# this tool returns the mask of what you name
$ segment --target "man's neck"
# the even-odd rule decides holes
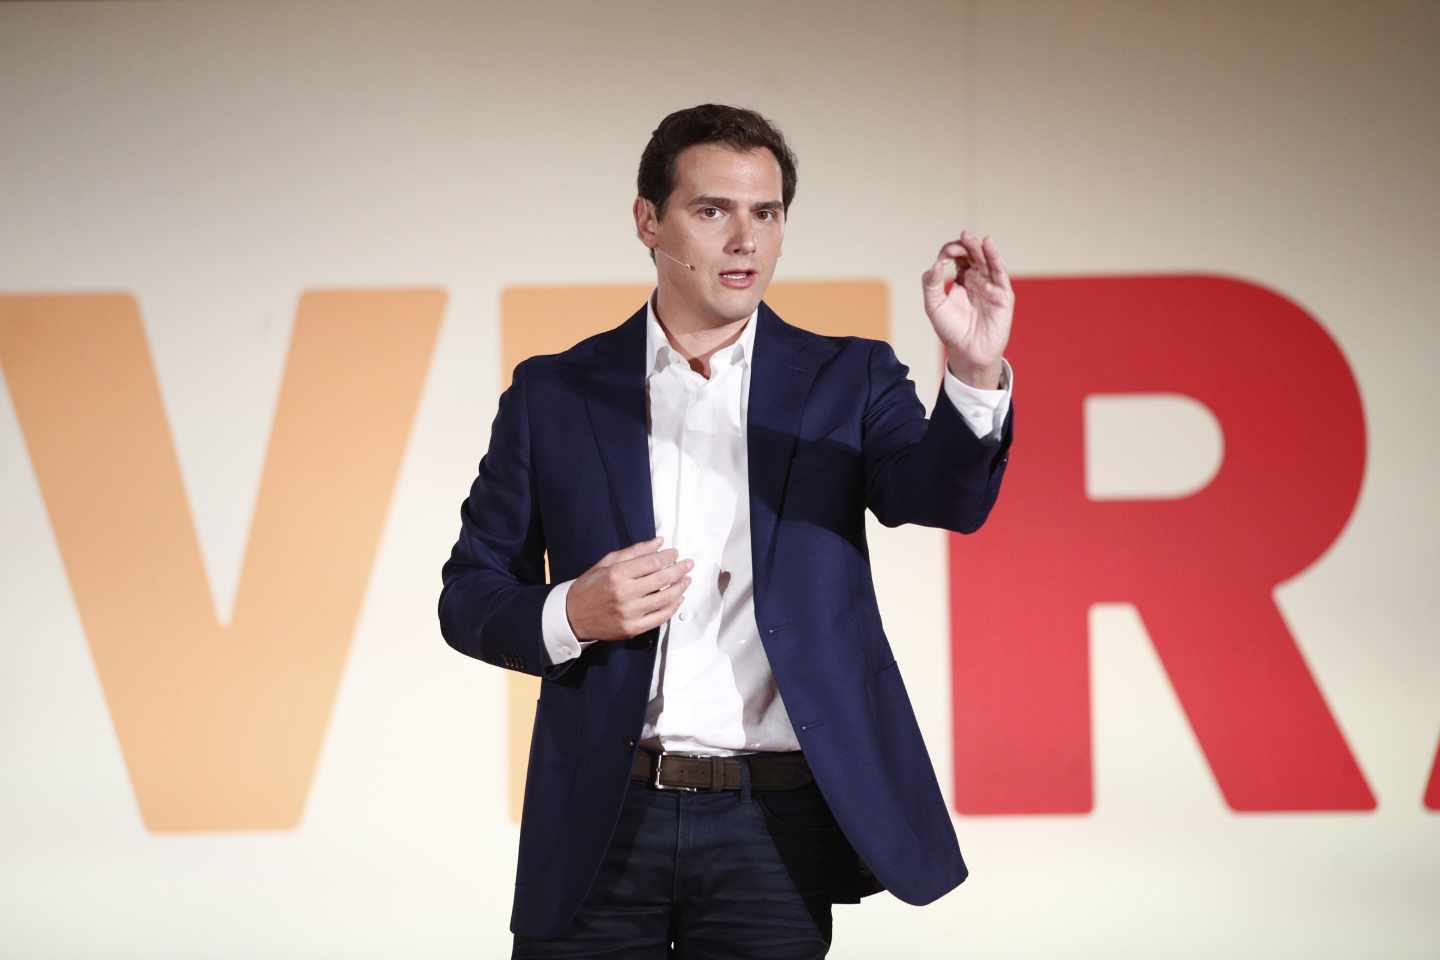
[[[717,351],[735,343],[743,334],[748,317],[729,322],[709,323],[671,305],[671,301],[663,299],[662,291],[657,290],[652,306],[658,323],[671,346],[687,359],[691,368],[708,379],[710,375],[710,358]]]

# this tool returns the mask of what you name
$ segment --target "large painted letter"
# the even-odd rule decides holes
[[[1334,541],[1352,513],[1365,467],[1365,427],[1355,380],[1336,345],[1314,319],[1293,303],[1257,285],[1216,276],[1156,276],[1132,278],[1035,279],[1016,282],[1019,312],[1011,353],[1022,395],[1017,397],[1017,438],[1000,501],[985,528],[971,537],[950,537],[955,803],[966,814],[1083,813],[1093,808],[1087,610],[1095,602],[1130,602],[1139,607],[1166,672],[1230,807],[1238,811],[1373,810],[1374,799],[1272,597],[1275,587],[1311,565]],[[1087,394],[1182,393],[1209,408],[1223,429],[1225,457],[1214,480],[1193,495],[1171,500],[1090,501],[1085,496],[1082,410]]]
[[[127,294],[0,296],[0,363],[4,373],[146,826],[154,832],[293,828],[301,816],[447,297],[439,290],[309,291],[300,301],[230,627],[218,624],[137,304]]]

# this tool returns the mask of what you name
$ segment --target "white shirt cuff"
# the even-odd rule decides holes
[[[1002,358],[1002,371],[1000,387],[992,390],[973,387],[963,382],[950,371],[947,362],[944,373],[943,389],[952,404],[977,437],[982,440],[998,441],[1009,409],[1013,385],[1013,371],[1008,361]]]
[[[571,580],[557,585],[546,597],[542,610],[542,639],[552,665],[557,665],[579,657],[587,643],[578,640],[569,622],[566,612],[566,601],[569,590],[575,581]]]

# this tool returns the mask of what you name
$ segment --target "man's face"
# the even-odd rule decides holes
[[[675,184],[662,220],[654,220],[654,208],[643,199],[636,202],[637,231],[657,251],[656,262],[661,302],[674,304],[711,327],[744,319],[754,312],[770,283],[781,248],[784,230],[781,169],[772,152],[763,148],[740,152],[721,144],[703,144],[687,148],[677,156]],[[690,271],[664,253],[694,266]]]

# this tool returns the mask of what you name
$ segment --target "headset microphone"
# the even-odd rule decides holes
[[[690,264],[685,262],[669,254],[657,246],[653,249],[675,262],[683,266],[687,269],[693,272],[695,268]]]

